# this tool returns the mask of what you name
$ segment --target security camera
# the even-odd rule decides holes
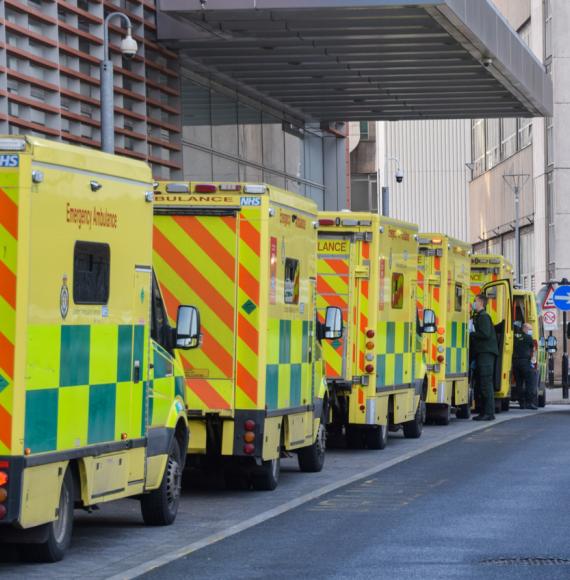
[[[483,58],[481,62],[485,68],[489,68],[493,63],[493,59],[489,57],[485,57],[487,58]]]
[[[123,57],[130,59],[134,57],[137,53],[138,47],[137,43],[130,33],[121,41],[120,47]]]
[[[395,174],[395,176],[397,183],[402,183],[404,179],[404,174],[402,170],[400,169],[398,169]]]

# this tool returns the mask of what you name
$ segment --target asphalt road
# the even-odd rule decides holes
[[[561,409],[495,425],[433,449],[331,493],[148,573],[146,579],[195,578],[205,579],[308,578],[442,579],[459,578],[506,579],[570,579],[570,409]]]

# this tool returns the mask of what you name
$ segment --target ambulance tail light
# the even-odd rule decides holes
[[[445,359],[443,355],[439,355],[437,358],[437,360],[440,364],[444,362]]]
[[[237,192],[241,191],[241,185],[237,184],[221,184],[219,185],[219,189],[220,191],[229,192]]]
[[[8,482],[8,473],[4,471],[0,471],[0,487],[1,487],[5,486]]]
[[[375,343],[371,341],[370,341],[366,343],[366,349],[371,350],[373,350],[375,346]]]
[[[365,366],[365,371],[370,374],[374,372],[374,366],[375,365],[369,364]]]
[[[248,431],[254,431],[256,426],[255,420],[249,419],[245,421],[244,426],[245,430]]]
[[[244,426],[245,432],[243,436],[244,444],[243,448],[243,452],[247,455],[252,455],[255,451],[255,447],[254,442],[256,437],[255,433],[256,423],[253,419],[249,419],[244,422]]]
[[[194,189],[195,193],[205,194],[212,193],[216,193],[217,189],[216,185],[210,184],[197,184]]]
[[[243,448],[244,453],[248,455],[252,455],[255,451],[255,447],[254,445],[250,443],[246,443]]]
[[[9,465],[9,461],[1,461],[0,464],[2,470],[0,470],[0,520],[4,519],[7,514],[7,509],[5,505],[4,505],[8,497],[8,493],[6,487],[9,479],[7,471],[3,471],[8,469]]]

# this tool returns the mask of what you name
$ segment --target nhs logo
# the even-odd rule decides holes
[[[19,155],[10,154],[12,155],[0,155],[0,168],[13,168],[19,166]]]
[[[261,206],[261,198],[257,197],[241,197],[240,205],[242,206],[249,207],[257,207]]]

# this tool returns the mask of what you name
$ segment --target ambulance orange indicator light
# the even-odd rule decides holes
[[[444,343],[444,339],[445,340],[443,336],[439,336],[437,340],[438,343],[440,344]]]
[[[128,434],[126,433],[121,433],[121,438],[123,441],[127,439],[128,438]]]
[[[8,475],[6,472],[2,471],[0,471],[0,486],[3,486],[7,484],[8,480]]]
[[[251,431],[247,431],[243,436],[244,441],[247,443],[253,443],[255,439],[255,433]]]
[[[445,329],[443,327],[439,327],[438,330],[438,334],[441,335],[445,334]]]
[[[374,349],[375,344],[373,344],[375,343],[370,341],[366,343],[366,347],[369,351],[370,350]]]
[[[0,503],[4,503],[6,501],[8,494],[6,489],[4,488],[0,488]]]
[[[29,448],[25,448],[24,453],[27,456],[31,454],[31,449]]]

